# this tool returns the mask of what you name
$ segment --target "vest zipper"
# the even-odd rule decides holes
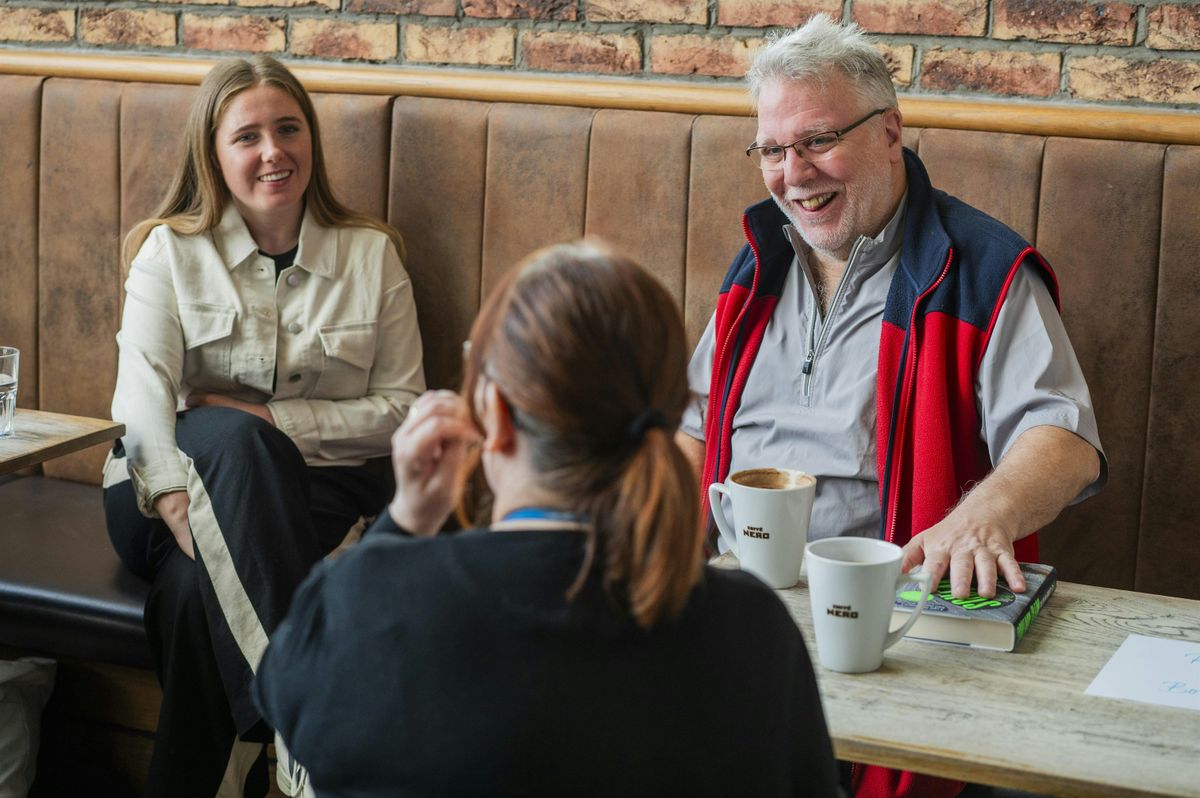
[[[738,336],[746,315],[756,295],[761,265],[757,240],[752,236],[748,217],[743,213],[742,224],[743,232],[755,259],[755,266],[750,290],[745,302],[726,334],[714,364],[714,374],[718,364],[726,366],[726,384],[722,389],[719,405],[720,411],[716,420],[715,428],[717,445],[714,452],[714,461],[710,472],[704,476],[712,482],[721,481],[721,462],[725,455],[724,436],[728,398],[737,364],[726,364],[730,342]],[[706,419],[706,434],[708,425],[712,419]],[[732,418],[727,421],[732,427]]]
[[[954,251],[951,247],[941,272],[933,284],[917,297],[914,303],[906,336],[908,352],[902,352],[902,361],[898,370],[899,374],[903,374],[907,365],[908,377],[901,382],[898,398],[898,413],[892,418],[890,447],[903,447],[906,431],[904,425],[915,384],[919,343],[916,333],[919,306],[937,288],[947,275],[953,262]],[[900,476],[904,466],[902,454],[890,450],[887,457],[891,459],[888,492],[890,516],[884,531],[884,540],[894,543],[898,513]],[[910,528],[909,539],[916,533]]]

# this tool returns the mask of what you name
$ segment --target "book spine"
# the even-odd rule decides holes
[[[1029,603],[1021,614],[1015,621],[1015,638],[1014,643],[1019,642],[1035,619],[1043,605],[1054,592],[1057,582],[1056,574],[1051,574],[1046,577]]]

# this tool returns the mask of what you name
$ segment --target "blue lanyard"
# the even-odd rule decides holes
[[[588,518],[581,514],[569,511],[543,507],[522,507],[509,512],[501,520],[505,522],[529,520],[543,520],[576,523],[588,523]]]

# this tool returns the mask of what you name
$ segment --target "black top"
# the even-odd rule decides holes
[[[288,617],[273,635],[253,685],[254,699],[322,796],[513,795],[598,796],[662,795],[837,796],[835,765],[810,660],[796,625],[773,592],[748,574],[707,568],[681,617],[644,632],[607,600],[595,574],[572,602],[564,597],[582,561],[584,535],[562,530],[472,531],[427,539],[377,533],[392,526],[385,512],[368,538],[337,561],[320,564],[295,595]]]
[[[270,258],[274,261],[276,276],[276,281],[283,271],[293,265],[298,251],[299,244],[285,252],[278,254],[273,254],[260,250],[263,255]]]

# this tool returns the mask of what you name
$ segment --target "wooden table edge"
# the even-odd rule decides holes
[[[1031,770],[1017,771],[1007,764],[976,759],[968,762],[959,757],[909,745],[901,747],[891,742],[835,735],[830,733],[837,759],[910,771],[938,777],[1003,788],[1015,789],[1066,798],[1105,798],[1131,795],[1130,788],[1065,777],[1060,774]],[[1135,794],[1154,798],[1194,798],[1198,793],[1139,790]]]
[[[69,440],[59,442],[32,452],[17,455],[0,463],[0,473],[12,473],[64,455],[70,454],[99,444],[114,440],[125,434],[125,424],[108,420],[17,407],[14,423],[19,424],[22,416],[52,417],[63,421],[93,427],[90,431]]]

